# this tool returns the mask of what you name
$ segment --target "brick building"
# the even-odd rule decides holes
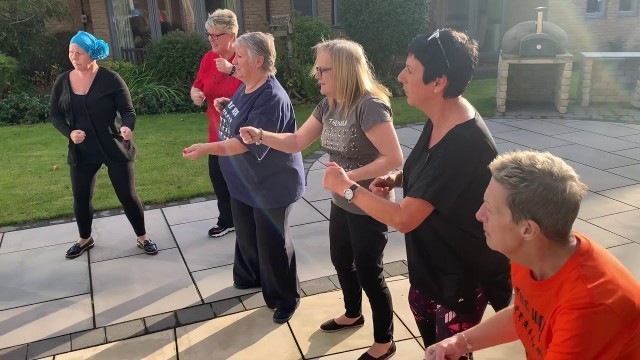
[[[180,29],[187,31],[196,31],[204,35],[204,24],[207,14],[218,8],[228,8],[234,10],[239,18],[241,31],[269,31],[270,16],[290,14],[295,11],[304,15],[318,17],[331,26],[340,26],[338,7],[340,0],[68,0],[73,13],[72,20],[61,23],[51,23],[47,26],[53,31],[72,31],[84,29],[110,42],[114,58],[122,58],[132,49],[141,49],[150,41],[160,37],[169,30]],[[601,50],[640,50],[640,22],[638,0],[431,0],[432,12],[432,28],[450,27],[466,31],[480,42],[481,61],[491,62],[497,59],[503,34],[514,25],[520,22],[535,19],[535,7],[544,5],[548,8],[547,19],[561,26],[568,34],[571,52]]]

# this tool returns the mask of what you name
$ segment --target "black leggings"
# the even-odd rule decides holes
[[[362,313],[362,290],[366,292],[372,311],[375,343],[387,343],[393,339],[393,312],[391,295],[385,280],[383,270],[383,253],[388,240],[386,234],[387,226],[367,215],[354,214],[346,211],[331,202],[331,207],[329,227],[330,249],[330,255],[342,289],[345,305],[345,315],[350,318],[358,318]]]
[[[215,155],[209,155],[208,163],[209,165],[209,174],[217,200],[217,204],[219,211],[219,215],[217,225],[223,227],[234,227],[234,222],[232,216],[230,194],[227,185],[219,165],[219,157]]]
[[[82,163],[70,167],[70,172],[72,189],[74,200],[74,212],[76,219],[80,237],[86,239],[91,236],[91,229],[93,217],[93,213],[92,198],[98,170],[101,168],[102,164],[98,163],[94,164],[83,164]],[[125,214],[132,226],[137,236],[141,236],[146,234],[144,219],[144,210],[135,190],[134,173],[134,162],[130,162],[119,164],[106,164],[108,171],[108,175],[118,198],[124,209]]]

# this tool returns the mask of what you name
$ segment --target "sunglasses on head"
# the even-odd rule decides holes
[[[441,53],[444,58],[448,69],[450,68],[450,64],[448,59],[444,48],[439,38],[439,31],[441,30],[436,30],[428,39],[427,41],[430,41],[435,38],[436,39],[441,51]]]

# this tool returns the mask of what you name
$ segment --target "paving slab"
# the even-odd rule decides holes
[[[272,322],[273,311],[263,308],[222,317],[211,320],[182,327],[176,329],[178,351],[180,359],[223,359],[236,360],[253,359],[262,355],[271,359],[288,360],[297,360],[302,358],[292,334],[286,324],[276,324]]]
[[[183,325],[199,322],[211,319],[215,317],[215,314],[210,304],[204,304],[182,309],[176,311],[176,316],[179,323]]]
[[[88,264],[85,256],[72,260],[65,259],[64,254],[69,246],[64,244],[50,246],[42,248],[2,254],[0,256],[0,310],[2,310],[89,293],[90,287],[88,272]]]
[[[337,289],[335,285],[328,277],[323,277],[321,278],[305,281],[301,283],[301,289],[306,296],[310,296],[330,291],[333,291]]]
[[[618,201],[624,203],[631,205],[637,208],[640,208],[640,183],[635,185],[626,186],[600,192],[601,194],[608,197]]]
[[[305,281],[334,274],[335,272],[330,259],[328,229],[328,221],[327,221],[298,226],[291,228],[291,235],[293,240],[296,256],[298,275],[300,281]]]
[[[311,223],[326,220],[322,213],[316,209],[303,199],[299,199],[293,206],[290,212],[289,217],[289,225],[293,226]]]
[[[360,348],[367,348],[373,343],[373,329],[370,305],[365,293],[363,293],[362,311],[365,318],[365,323],[363,327],[332,333],[324,333],[318,328],[323,322],[344,313],[344,305],[341,291],[334,291],[313,296],[302,298],[297,312],[289,322],[292,331],[305,358],[313,358],[342,352]],[[414,338],[409,331],[394,314],[394,339],[399,340]]]
[[[56,355],[55,360],[85,360],[89,359],[94,360],[133,359],[150,359],[177,360],[176,351],[175,339],[173,330],[168,330],[143,336],[120,341],[82,350],[70,352],[65,354]]]
[[[36,228],[7,232],[2,238],[2,243],[0,247],[0,254],[12,252],[39,248],[62,244],[68,244],[67,248],[78,240],[77,224],[75,222]]]
[[[325,218],[325,219],[329,220],[330,216],[330,212],[332,200],[330,199],[326,199],[324,200],[319,200],[311,202],[310,203],[313,207],[321,213]]]
[[[27,360],[37,359],[60,353],[67,352],[71,350],[71,341],[69,335],[62,335],[64,336],[55,337],[37,341],[29,344],[27,354]]]
[[[574,143],[581,144],[588,147],[610,152],[628,149],[636,147],[637,143],[623,140],[608,136],[585,131],[578,131],[576,132],[554,135],[555,138],[563,139]]]
[[[25,345],[21,345],[8,348],[0,349],[0,360],[25,360],[27,356],[27,344],[23,344]]]
[[[623,136],[619,137],[619,139],[640,144],[640,134],[633,134],[635,135]],[[637,128],[640,129],[640,127]]]
[[[156,256],[138,255],[96,263],[92,264],[92,278],[96,319],[96,325],[101,326],[113,324],[182,308],[201,303],[201,300],[177,249],[170,249],[159,252]]]
[[[384,250],[383,263],[389,263],[407,259],[406,248],[405,235],[397,231],[393,231],[388,233],[388,242]]]
[[[175,225],[197,221],[217,219],[219,217],[219,213],[217,205],[217,200],[212,200],[210,201],[204,201],[200,202],[168,207],[163,208],[162,211],[164,214],[169,225]],[[218,222],[213,222],[211,227]]]
[[[640,279],[640,244],[636,243],[622,245],[609,249],[612,254],[619,259],[622,264],[633,274],[636,280]]]
[[[176,225],[171,227],[175,240],[179,246],[182,254],[190,271],[198,271],[231,264],[233,263],[236,239],[235,232],[231,232],[219,237],[208,237],[208,230],[216,223],[209,220],[198,221]]]
[[[588,185],[588,189],[593,192],[600,192],[606,190],[613,189],[630,185],[636,184],[639,182],[615,174],[573,161],[567,159],[566,163],[569,165],[580,175],[581,181]]]
[[[580,207],[578,218],[586,220],[631,210],[635,210],[636,208],[627,204],[615,200],[597,193],[591,192],[587,192],[586,196],[583,200]]]
[[[308,171],[307,177],[305,191],[303,196],[307,201],[312,202],[317,200],[330,199],[332,194],[323,188],[322,183],[322,177],[324,169]]]
[[[204,270],[192,273],[193,278],[200,293],[203,298],[204,302],[212,302],[253,293],[260,291],[260,288],[248,289],[241,290],[233,287],[233,265],[228,265]]]
[[[150,316],[144,318],[144,322],[147,332],[151,333],[161,331],[168,329],[172,329],[176,327],[178,323],[174,312],[169,312]]]
[[[217,317],[224,316],[240,312],[246,310],[239,298],[232,298],[223,300],[212,303],[211,306],[213,310]]]
[[[498,133],[511,131],[515,131],[519,130],[519,128],[514,126],[508,125],[504,123],[498,121],[485,119],[485,122],[492,135],[494,135]]]
[[[136,320],[110,325],[105,328],[106,334],[107,342],[112,342],[129,338],[137,336],[144,335],[146,331],[144,321],[141,319],[136,319]]]
[[[417,130],[411,127],[404,127],[396,129],[396,133],[398,137],[399,143],[408,147],[413,148],[417,142],[421,134],[421,130]]]
[[[529,120],[523,120],[510,122],[509,125],[501,124],[500,125],[509,127],[514,128],[514,130],[522,129],[548,136],[555,135],[571,133],[579,131],[577,129],[547,121],[539,119],[531,119]]]
[[[609,171],[615,174],[632,179],[638,181],[640,181],[640,164],[636,164],[636,165],[625,166],[612,169],[609,169]]]
[[[597,226],[604,228],[614,233],[640,244],[640,222],[637,220],[640,219],[640,210],[636,210],[623,213],[612,215],[590,220],[590,222]]]
[[[93,313],[91,305],[91,298],[88,294],[50,301],[33,305],[24,306],[8,310],[0,311],[0,349],[43,339],[85,330],[93,328]]]
[[[498,153],[501,154],[511,151],[516,151],[520,150],[524,151],[535,150],[533,148],[508,141],[497,138],[494,137],[494,140],[501,140],[501,142],[496,142],[496,148]]]
[[[611,247],[629,243],[631,242],[631,240],[614,233],[603,228],[595,225],[591,223],[577,218],[573,225],[573,229],[588,236],[592,240],[598,243],[602,246],[606,248],[610,248]]]
[[[518,130],[516,131],[504,132],[493,135],[498,138],[514,143],[540,150],[547,149],[559,146],[571,144],[564,140],[551,137],[535,133],[535,132],[524,130]]]
[[[396,351],[394,358],[406,360],[424,360],[424,351],[417,339],[408,339],[401,341],[396,341]],[[351,360],[359,358],[369,347],[366,347],[361,349],[345,352],[333,355],[318,357],[312,359],[331,360]]]
[[[144,254],[143,250],[137,247],[136,242],[136,236],[132,228],[125,215],[114,216],[96,219],[93,223],[92,235],[95,241],[95,247],[91,250],[91,259],[92,263],[134,255]],[[145,226],[148,234],[153,241],[157,244],[158,250],[162,250],[176,247],[176,244],[168,226],[160,209],[145,211]]]
[[[77,350],[85,348],[92,347],[104,344],[106,341],[106,337],[105,328],[100,327],[100,328],[93,329],[71,334],[71,350]]]
[[[614,154],[630,158],[636,160],[640,161],[640,147],[635,147],[635,148],[613,152]]]
[[[579,121],[566,124],[565,126],[574,127],[581,130],[608,136],[615,137],[619,137],[631,135],[636,134],[640,134],[640,129],[635,129],[631,127],[625,126],[621,124],[608,122],[598,121]]]
[[[550,149],[551,153],[557,156],[603,170],[635,164],[639,161],[605,151],[600,150],[577,144],[570,145],[557,147]]]

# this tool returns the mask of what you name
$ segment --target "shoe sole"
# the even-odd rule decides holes
[[[79,253],[76,255],[66,255],[65,257],[68,259],[72,259],[76,258],[80,256],[86,251],[94,247],[94,244],[92,244],[88,246]]]
[[[355,329],[364,326],[364,322],[363,324],[347,326],[338,329],[332,330],[325,330],[321,328],[319,329],[322,331],[326,333],[332,333],[346,330],[351,329]]]
[[[233,228],[228,228],[221,232],[216,234],[209,234],[210,237],[220,237],[230,232],[235,231],[235,229]]]
[[[156,250],[153,252],[148,252],[145,250],[143,245],[138,243],[137,242],[137,247],[141,249],[146,253],[144,254],[151,255],[156,255],[158,252],[158,250]]]
[[[273,318],[273,322],[277,324],[283,324],[288,322],[293,316],[293,314],[292,313],[289,317],[280,319]]]

